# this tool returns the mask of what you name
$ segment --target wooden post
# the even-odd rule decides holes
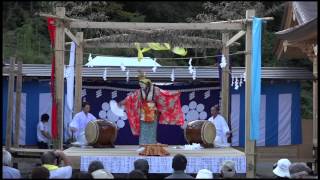
[[[64,110],[63,112],[64,104],[64,55],[65,45],[64,47],[65,41],[65,29],[63,21],[59,20],[56,20],[56,24],[55,51],[55,55],[56,59],[55,64],[55,88],[57,108],[58,138],[58,143],[57,148],[59,149],[63,149],[63,130],[64,122],[63,124],[64,116]],[[64,17],[65,15],[65,8],[63,7],[56,7],[56,12],[57,16]]]
[[[313,83],[313,154],[315,161],[314,171],[318,171],[317,166],[318,168],[318,164],[317,160],[318,160],[317,156],[317,152],[318,144],[317,145],[318,137],[318,83],[317,64],[317,57],[316,55],[313,59],[313,74],[314,78]]]
[[[76,35],[76,37],[79,43],[79,46],[76,47],[76,71],[75,78],[76,76],[75,87],[75,97],[74,112],[73,112],[74,114],[80,112],[81,110],[82,95],[81,97],[82,89],[82,74],[83,56],[83,32],[78,32]]]
[[[245,57],[246,71],[245,95],[245,143],[246,165],[246,177],[249,178],[255,178],[256,172],[256,163],[255,144],[256,142],[250,140],[250,128],[251,130],[250,124],[251,118],[252,118],[250,113],[251,107],[251,72],[252,66],[251,68],[252,46],[252,22],[247,22],[246,31],[246,42],[245,46],[246,52],[247,52]],[[246,13],[246,19],[253,18],[251,17],[255,15],[255,10],[247,10]]]
[[[229,66],[229,49],[230,48],[226,47],[226,43],[229,39],[229,33],[223,33],[222,36],[222,41],[223,45],[222,54],[225,56],[227,65],[226,66],[225,68],[222,68],[222,91],[221,89],[222,97],[222,103],[221,113],[226,120],[229,121],[229,108],[230,96],[229,91],[230,93],[229,86],[229,80],[230,74],[229,76],[230,71]]]
[[[8,98],[7,111],[6,128],[6,150],[10,150],[12,143],[11,144],[12,132],[12,125],[13,117],[12,119],[13,111],[13,100],[14,82],[14,69],[15,59],[13,56],[10,60],[9,78],[8,87]]]
[[[14,147],[19,147],[19,143],[20,127],[20,117],[21,105],[21,101],[22,83],[22,61],[18,61],[18,70],[17,74],[16,89],[16,101],[15,108],[16,106],[15,117],[15,132],[14,143]]]

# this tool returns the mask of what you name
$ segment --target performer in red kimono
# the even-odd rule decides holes
[[[139,145],[146,144],[156,144],[157,142],[156,138],[157,132],[157,120],[161,124],[178,125],[182,126],[184,122],[183,114],[181,108],[180,95],[181,93],[177,91],[169,91],[163,90],[157,87],[152,84],[151,80],[147,79],[144,75],[139,75],[139,81],[140,89],[135,90],[135,91],[127,96],[120,104],[124,106],[126,110],[128,118],[132,133],[139,136]]]

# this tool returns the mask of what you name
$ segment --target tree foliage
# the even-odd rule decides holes
[[[307,60],[277,60],[274,55],[274,48],[276,41],[275,32],[280,30],[285,2],[267,1],[226,1],[196,2],[189,1],[185,2],[181,1],[171,2],[123,1],[117,2],[99,1],[14,1],[2,1],[3,43],[3,58],[6,59],[11,56],[15,55],[25,63],[29,63],[46,64],[50,63],[51,52],[49,35],[45,18],[37,16],[36,13],[43,12],[53,14],[55,6],[64,6],[68,17],[86,20],[95,21],[134,22],[209,22],[225,20],[243,19],[247,9],[256,9],[256,17],[273,16],[275,19],[264,24],[262,48],[262,66],[286,66],[305,67],[311,70],[313,65]],[[302,113],[304,118],[308,118],[312,117],[312,103],[311,82],[302,82]],[[120,56],[136,56],[136,49],[98,49],[90,49],[91,53]],[[213,49],[188,49],[188,56],[215,56],[221,50]],[[84,31],[84,38],[94,38],[113,33],[109,31],[91,29],[76,29],[72,32]],[[168,51],[151,51],[144,54],[145,56],[154,57],[180,57]],[[202,31],[191,35],[195,36],[200,35],[214,39],[221,39],[221,32],[212,32]],[[244,66],[244,55],[230,56],[231,66]],[[164,65],[189,65],[187,60],[174,61],[166,60],[157,60]],[[197,60],[194,65],[213,65],[217,62],[215,58],[209,58],[205,59]],[[230,53],[240,50],[241,51],[245,49],[245,37],[239,40],[242,46],[235,48],[230,48]],[[84,53],[85,61],[89,54]],[[229,34],[231,38],[236,32]]]

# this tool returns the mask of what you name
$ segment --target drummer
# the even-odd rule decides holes
[[[70,124],[70,129],[73,133],[77,140],[78,142],[79,140],[80,136],[84,134],[85,130],[86,127],[89,121],[96,120],[97,118],[93,115],[90,112],[90,104],[87,102],[83,102],[82,105],[82,111],[76,114]]]
[[[231,133],[229,128],[224,117],[219,114],[219,108],[216,104],[215,106],[211,107],[211,112],[212,118],[211,116],[208,120],[214,124],[216,129],[216,136],[214,142],[215,147],[229,147],[230,145],[227,141],[227,139],[230,135]]]

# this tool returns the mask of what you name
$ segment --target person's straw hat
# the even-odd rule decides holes
[[[273,171],[274,174],[280,177],[286,177],[290,178],[289,165],[290,167],[291,163],[288,159],[280,159],[279,161],[278,159],[277,166]]]

